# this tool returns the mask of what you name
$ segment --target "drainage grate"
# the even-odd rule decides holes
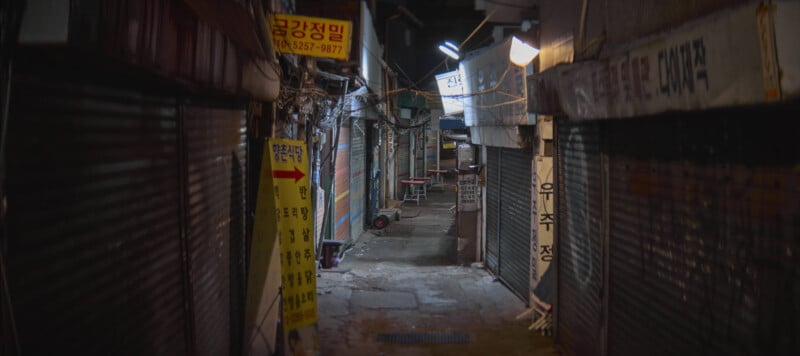
[[[382,333],[377,335],[378,342],[408,344],[461,344],[470,342],[470,335],[466,333]]]

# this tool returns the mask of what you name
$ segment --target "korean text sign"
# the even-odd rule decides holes
[[[280,249],[283,314],[283,322],[287,331],[316,323],[317,319],[316,290],[316,279],[312,207],[309,183],[306,145],[303,141],[282,139],[271,139],[268,144],[271,174],[275,204],[274,217],[277,224],[277,233]]]
[[[349,55],[352,26],[350,21],[283,14],[274,14],[269,17],[269,22],[273,45],[277,52],[317,57],[347,60]]]

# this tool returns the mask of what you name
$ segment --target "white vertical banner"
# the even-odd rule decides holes
[[[458,70],[435,75],[445,115],[461,113],[464,111],[463,106],[463,88],[461,76]]]

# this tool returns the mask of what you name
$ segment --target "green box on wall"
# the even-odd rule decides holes
[[[415,93],[407,92],[402,92],[398,94],[398,107],[405,108],[412,108],[421,109],[426,107],[426,101],[424,97]]]

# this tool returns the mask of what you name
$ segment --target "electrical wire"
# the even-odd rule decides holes
[[[317,115],[311,117],[312,124],[319,126],[329,126],[328,122],[335,117],[342,115],[350,116],[355,113],[370,108],[377,108],[386,97],[400,94],[405,92],[420,96],[429,101],[437,101],[442,98],[459,99],[465,99],[493,93],[505,99],[498,103],[495,97],[490,105],[477,104],[473,101],[464,104],[468,107],[485,111],[486,115],[497,116],[502,114],[493,112],[491,110],[510,105],[516,105],[526,102],[527,98],[501,90],[510,72],[507,67],[492,87],[464,94],[442,95],[438,93],[405,87],[386,91],[383,95],[372,92],[353,94],[346,94],[343,101],[341,95],[333,95],[318,87],[296,87],[287,82],[282,83],[281,90],[281,102],[287,105],[299,107],[311,103],[317,107],[316,111]],[[404,125],[389,119],[380,110],[376,110],[380,122],[387,124],[396,133],[421,127],[428,123],[430,119],[414,125]],[[365,105],[356,109],[352,109],[346,103],[354,100],[362,101]],[[373,58],[379,58],[374,52],[367,51]],[[293,108],[287,111],[293,112]],[[328,157],[324,161],[328,161]]]

